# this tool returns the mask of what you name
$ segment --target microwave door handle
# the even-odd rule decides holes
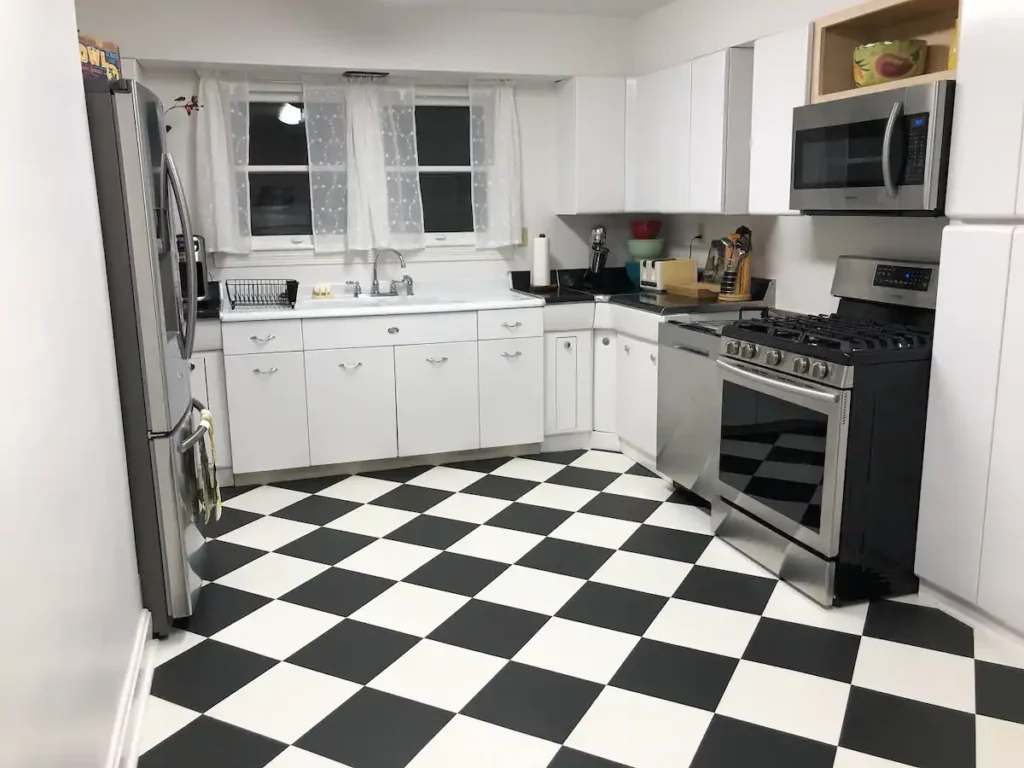
[[[884,185],[889,196],[896,197],[898,192],[893,170],[892,155],[892,147],[897,126],[903,111],[903,104],[900,100],[893,104],[885,131],[882,152],[882,168]]]
[[[725,371],[733,375],[751,382],[810,399],[832,404],[838,403],[840,398],[839,394],[809,389],[775,379],[771,379],[742,369],[722,360],[717,360],[717,365]]]
[[[178,172],[172,156],[166,152],[165,159],[167,176],[175,202],[181,224],[186,254],[186,276],[188,303],[186,310],[186,327],[184,328],[183,357],[188,360],[193,353],[197,319],[198,302],[196,261],[193,249],[195,242],[190,214]],[[177,260],[177,248],[173,247],[172,251],[175,261]]]

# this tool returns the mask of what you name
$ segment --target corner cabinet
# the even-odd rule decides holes
[[[621,440],[651,460],[657,457],[657,448],[658,345],[620,334],[617,341],[618,345],[617,352],[616,417],[618,433]]]
[[[551,435],[578,432],[591,431],[593,420],[593,331],[568,331],[545,334],[545,435]]]
[[[626,110],[626,79],[621,77],[576,77],[559,84],[558,131],[559,168],[558,173],[558,214],[565,214],[623,212],[625,203]]]

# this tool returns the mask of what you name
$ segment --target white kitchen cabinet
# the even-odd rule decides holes
[[[621,77],[576,77],[562,82],[559,87],[558,131],[559,141],[558,214],[567,214],[620,212],[624,210],[625,192],[625,171],[626,79]]]
[[[398,443],[400,456],[414,456],[479,449],[480,435],[477,341],[403,346],[395,348],[395,371],[397,388]]]
[[[653,459],[657,451],[658,345],[627,336],[619,335],[617,354],[617,428],[620,439],[647,456]]]
[[[614,434],[616,430],[616,421],[617,401],[616,396],[618,359],[617,358],[617,334],[613,331],[595,331],[594,340],[594,408],[593,431]]]
[[[394,350],[391,346],[305,352],[305,366],[310,462],[315,466],[398,457]]]
[[[631,113],[627,120],[629,140],[627,170],[627,189],[631,191],[628,209],[635,212],[679,213],[689,210],[690,185],[689,180],[691,113],[691,65],[687,63],[636,78],[635,95],[630,98]]]
[[[813,25],[806,25],[757,40],[754,45],[750,154],[749,209],[750,214],[781,215],[800,213],[790,209],[790,198],[792,171],[793,109],[809,103]]]
[[[228,399],[230,403],[229,421],[234,473],[238,474],[310,466],[307,420],[304,363],[302,351],[264,354],[228,355],[224,358]]]
[[[549,435],[593,430],[593,331],[571,331],[545,334],[545,434]]]
[[[480,448],[540,443],[544,437],[544,341],[542,337],[519,339],[480,341],[479,350]]]
[[[220,350],[195,354],[190,361],[195,367],[191,370],[191,385],[193,397],[207,406],[213,417],[215,442],[218,469],[232,468],[232,456],[228,418],[228,411],[223,354]]]
[[[200,355],[195,355],[190,360],[190,386],[193,399],[197,400],[205,405],[208,403],[207,369],[206,360]]]

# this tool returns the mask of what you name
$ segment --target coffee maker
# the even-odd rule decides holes
[[[197,297],[199,301],[209,298],[209,285],[207,263],[207,252],[204,238],[196,234],[193,238],[193,257],[196,263]],[[187,265],[184,235],[178,234],[176,238],[176,244],[179,260],[179,272],[180,284],[184,287],[187,283],[186,271]]]

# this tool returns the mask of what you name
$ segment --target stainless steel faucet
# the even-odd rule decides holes
[[[393,253],[397,256],[403,269],[407,266],[404,258],[400,252],[391,248],[384,248],[386,249],[375,250],[375,255],[373,263],[371,291],[371,296],[381,296],[378,275],[378,262],[381,256],[388,252]]]

